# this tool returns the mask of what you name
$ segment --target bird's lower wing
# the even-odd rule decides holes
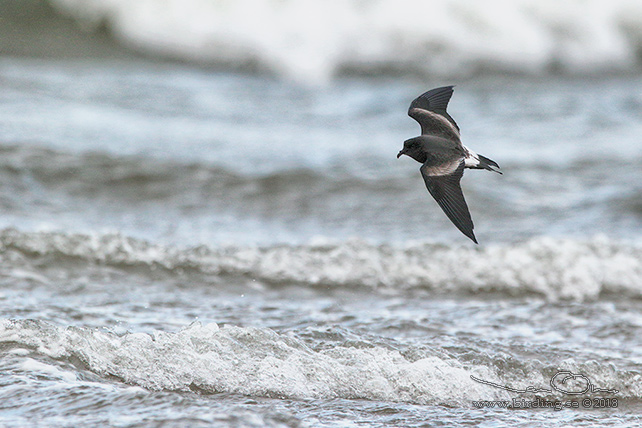
[[[463,158],[456,169],[452,173],[445,175],[431,175],[433,168],[427,168],[424,164],[420,169],[422,175],[428,190],[451,221],[463,234],[470,238],[473,242],[478,243],[473,232],[474,227],[469,210],[465,201],[460,185],[460,181],[463,174],[465,163]]]

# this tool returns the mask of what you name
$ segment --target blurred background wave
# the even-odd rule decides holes
[[[29,0],[19,1],[3,0],[1,51],[5,53],[56,56],[116,55],[118,51],[109,41],[141,54],[247,70],[259,70],[297,80],[317,82],[348,74],[369,75],[392,74],[438,75],[459,78],[482,73],[502,72],[533,75],[562,72],[571,74],[630,73],[639,72],[642,52],[642,5],[636,0],[596,1],[500,1],[471,2],[459,0],[430,1],[410,0],[350,1],[210,0],[127,1],[123,0]]]

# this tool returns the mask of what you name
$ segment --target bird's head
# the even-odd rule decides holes
[[[426,154],[422,143],[420,137],[415,137],[404,142],[404,146],[397,156],[398,159],[402,155],[406,155],[412,158],[421,163],[424,163],[426,160]]]

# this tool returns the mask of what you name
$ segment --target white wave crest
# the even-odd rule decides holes
[[[341,242],[303,245],[286,245],[208,248],[204,246],[186,249],[149,243],[117,234],[91,235],[39,232],[27,233],[5,228],[0,233],[0,256],[12,250],[34,255],[71,257],[110,265],[129,266],[145,265],[180,271],[192,269],[206,274],[243,276],[271,283],[292,283],[304,286],[367,287],[393,293],[421,289],[444,293],[480,293],[497,292],[509,295],[539,294],[550,300],[569,299],[574,300],[597,299],[602,293],[622,295],[637,298],[642,297],[642,250],[640,246],[610,240],[604,237],[583,240],[542,237],[520,243],[491,245],[483,247],[449,246],[427,243],[417,243],[397,246],[372,244],[355,239]]]
[[[559,367],[536,361],[516,364],[511,370],[507,370],[503,358],[491,358],[482,364],[463,363],[450,357],[418,354],[412,359],[397,350],[378,345],[358,347],[338,344],[321,350],[313,349],[300,339],[268,329],[195,323],[177,332],[129,333],[120,336],[110,332],[78,327],[61,327],[37,320],[0,320],[0,343],[8,347],[28,348],[45,357],[72,361],[101,376],[115,377],[128,384],[152,390],[193,391],[212,393],[232,393],[256,396],[296,399],[360,399],[421,404],[443,404],[469,407],[471,399],[510,400],[511,394],[502,389],[472,379],[471,375],[488,382],[520,388],[528,384],[548,388],[552,372],[563,370],[586,375],[599,386],[617,389],[619,398],[640,398],[642,391],[637,371],[616,370],[614,366],[592,361],[580,364],[572,359],[564,360]],[[74,374],[32,363],[28,358],[21,368],[73,382]],[[547,396],[556,395],[552,390]]]
[[[380,347],[353,348],[348,346],[316,351],[297,339],[266,329],[194,324],[176,333],[156,332],[152,334],[130,333],[120,336],[107,332],[75,327],[62,328],[39,321],[21,321],[3,320],[0,324],[0,343],[10,342],[35,349],[41,354],[54,358],[74,358],[81,361],[91,371],[103,376],[114,376],[127,383],[153,390],[202,391],[210,393],[220,392],[283,398],[325,398],[365,399],[422,403],[465,403],[470,395],[489,395],[488,388],[473,381],[461,363],[431,356],[411,362],[398,351]],[[503,397],[505,393],[490,391],[492,397]]]
[[[289,0],[152,0],[138,1],[116,0],[50,0],[57,9],[76,18],[82,27],[91,29],[103,22],[124,43],[141,50],[190,60],[219,62],[237,66],[253,64],[299,80],[324,80],[346,69],[371,73],[389,69],[451,76],[466,76],[480,69],[532,73],[540,73],[553,67],[570,72],[598,72],[608,70],[631,70],[642,45],[642,3],[632,0],[590,1],[571,0],[564,2],[549,0],[490,1],[478,2],[455,0],[428,2],[419,0],[347,1]]]

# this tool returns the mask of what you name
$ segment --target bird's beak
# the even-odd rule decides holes
[[[402,150],[397,154],[397,158],[398,158],[402,155],[406,153],[404,152],[406,151]]]

